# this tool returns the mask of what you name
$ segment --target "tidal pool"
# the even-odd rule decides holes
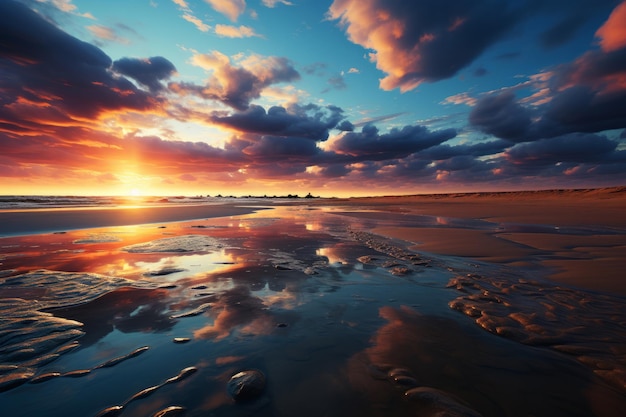
[[[0,408],[6,416],[343,416],[626,416],[626,307],[623,298],[559,286],[524,271],[467,259],[414,252],[408,243],[371,234],[374,227],[401,225],[417,220],[401,216],[360,215],[307,207],[282,207],[251,214],[189,222],[105,228],[0,239]],[[261,372],[265,379],[252,398],[236,402],[228,392],[230,378],[243,371]],[[484,221],[465,223],[466,227],[486,227]],[[458,228],[462,221],[446,219]],[[433,219],[421,219],[429,227]]]

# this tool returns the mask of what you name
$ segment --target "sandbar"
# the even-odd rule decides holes
[[[221,205],[165,206],[141,207],[83,208],[19,210],[0,211],[0,237],[56,232],[72,230],[104,227],[173,222],[181,221],[241,215],[251,213],[259,209],[257,208],[231,204]]]

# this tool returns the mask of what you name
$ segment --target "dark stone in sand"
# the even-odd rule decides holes
[[[245,370],[232,376],[227,385],[227,390],[229,394],[235,401],[240,402],[250,401],[255,399],[260,396],[264,389],[266,384],[266,379],[263,373],[258,370]]]
[[[274,268],[278,270],[292,270],[291,268],[281,265],[275,265]]]
[[[181,416],[186,412],[186,408],[179,406],[170,406],[166,408],[159,411],[155,413],[152,417],[172,417]]]
[[[288,326],[288,324],[286,323],[279,323],[275,326],[279,328],[284,328]]]
[[[416,379],[412,377],[408,376],[398,376],[393,378],[393,382],[398,386],[400,387],[409,388],[416,387],[418,384]]]
[[[411,371],[405,368],[394,368],[390,370],[389,370],[387,374],[388,377],[393,380],[394,379],[398,377],[403,376],[413,377],[413,375]]]
[[[105,409],[100,412],[95,416],[97,417],[113,417],[118,416],[122,413],[123,409],[123,406],[117,405],[116,406],[112,406]]]
[[[208,288],[206,285],[199,285],[197,286],[191,287],[191,289],[196,290],[200,290]]]

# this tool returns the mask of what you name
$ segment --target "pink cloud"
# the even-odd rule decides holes
[[[600,40],[600,44],[603,51],[610,52],[626,47],[626,1],[624,1],[615,8],[604,25],[597,30],[596,35]]]

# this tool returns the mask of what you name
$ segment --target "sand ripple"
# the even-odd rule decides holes
[[[83,334],[81,322],[58,317],[42,310],[59,307],[71,306],[89,302],[102,295],[122,286],[147,287],[155,287],[152,283],[128,281],[124,279],[86,273],[74,273],[43,270],[39,270],[3,279],[0,283],[0,290],[10,290],[18,294],[22,291],[26,294],[36,294],[37,300],[29,300],[21,298],[0,298],[0,391],[10,389],[29,381],[32,377],[35,383],[49,379],[57,375],[35,376],[37,370],[77,347],[79,339]],[[74,376],[66,373],[62,376]]]
[[[451,279],[448,286],[465,293],[449,303],[450,307],[471,317],[487,331],[525,344],[548,347],[572,356],[592,369],[596,374],[626,391],[626,305],[623,298],[588,292],[521,279],[514,280],[484,277],[476,274],[469,274]]]

